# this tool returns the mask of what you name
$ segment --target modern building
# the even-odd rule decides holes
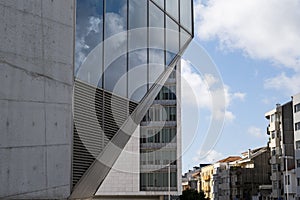
[[[180,102],[180,56],[193,37],[193,0],[84,0],[18,1],[0,1],[1,24],[0,35],[1,42],[0,57],[1,61],[0,118],[1,137],[0,142],[0,198],[22,199],[83,199],[87,198],[108,199],[164,199],[168,194],[177,195],[181,193],[181,145]]]
[[[293,107],[293,116],[294,126],[293,124],[294,130],[294,136],[295,144],[294,142],[295,154],[295,176],[296,199],[299,200],[300,198],[300,133],[300,109],[300,93],[298,94],[297,94],[292,97]]]
[[[295,174],[294,144],[294,134],[293,111],[293,102],[291,101],[283,105],[277,104],[276,108],[266,113],[265,116],[269,121],[269,124],[267,130],[267,134],[270,136],[268,145],[270,149],[271,178],[272,184],[272,188],[271,199],[285,198],[293,199],[295,198],[296,190],[294,186]]]

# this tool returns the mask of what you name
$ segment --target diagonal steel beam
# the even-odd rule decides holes
[[[180,56],[177,56],[169,66],[162,74],[159,78],[157,82],[153,85],[149,91],[133,112],[124,123],[119,130],[114,136],[97,158],[92,164],[80,180],[76,185],[69,199],[85,199],[93,197],[99,187],[106,177],[121,153],[125,146],[150,107],[166,81],[175,67],[176,63],[180,60]]]

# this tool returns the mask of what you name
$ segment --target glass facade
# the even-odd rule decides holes
[[[192,1],[186,1],[182,2],[177,0],[167,1],[158,0],[154,1],[146,0],[82,0],[77,2],[76,23],[76,52],[75,75],[76,79],[86,82],[96,87],[101,88],[136,102],[140,101],[165,69],[174,59],[182,47],[193,37],[192,30],[191,20],[192,12]],[[184,15],[180,14],[181,12],[190,13]]]
[[[176,69],[180,69],[179,63],[180,57],[179,53],[183,51],[193,37],[192,0],[77,0],[76,11],[75,71],[74,118],[73,173],[73,186],[77,183],[111,138],[117,133],[121,126],[138,105],[151,90],[162,74],[170,66],[177,65],[164,85],[141,123],[140,147],[140,191],[168,191],[168,176],[170,176],[171,191],[176,191],[178,187],[177,180],[178,175],[177,164],[177,134],[177,104],[176,91],[177,87],[176,80]],[[171,165],[169,174],[167,165]],[[150,124],[158,123],[154,126]]]
[[[177,190],[177,172],[178,174],[177,165],[177,112],[176,89],[176,69],[171,74],[154,101],[153,104],[148,111],[141,124],[140,145],[140,187],[141,191],[168,191],[169,179],[170,177],[170,190],[175,191]],[[170,174],[168,167],[170,164]]]

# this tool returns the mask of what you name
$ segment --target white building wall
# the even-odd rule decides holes
[[[296,180],[296,192],[297,190],[296,196],[300,198],[300,188],[297,184],[297,179],[300,179],[300,168],[297,168],[297,160],[300,159],[300,149],[296,149],[296,141],[300,141],[300,130],[295,131],[295,124],[294,126],[294,137],[295,145],[294,143],[295,151],[295,162]],[[299,104],[300,102],[300,93],[298,94],[293,96],[293,106],[294,120],[294,124],[298,122],[300,122],[300,112],[295,113],[295,105]]]
[[[71,189],[71,166],[72,110],[73,65],[74,33],[74,1],[46,0],[0,0],[0,42],[0,129],[0,198],[22,199],[44,198],[59,199],[68,197]]]
[[[139,193],[140,187],[140,172],[139,174],[140,168],[140,152],[139,154],[140,146],[139,138],[140,132],[140,127],[139,125],[126,145],[123,151],[120,155],[113,167],[101,185],[95,195],[134,195]]]

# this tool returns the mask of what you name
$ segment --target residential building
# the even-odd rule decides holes
[[[180,56],[193,37],[193,0],[175,0],[171,1],[157,0],[82,0],[20,1],[0,1],[1,22],[4,28],[0,30],[0,37],[3,42],[0,51],[1,64],[0,95],[1,123],[0,156],[2,161],[0,167],[0,198],[21,199],[83,199],[87,198],[110,199],[165,199],[170,187],[172,195],[179,195],[181,191],[181,142],[180,105],[177,100],[180,95]]]
[[[202,168],[201,169],[201,189],[204,193],[206,198],[211,199],[212,199],[212,193],[213,181],[214,165],[209,165]]]
[[[268,198],[269,194],[262,191],[263,187],[266,188],[266,186],[271,186],[270,176],[271,172],[269,161],[270,153],[268,147],[259,148],[252,150],[248,149],[247,153],[245,152],[242,159],[234,162],[230,163],[230,170],[229,168],[230,174],[230,199],[247,199],[260,198],[264,199]]]
[[[294,138],[295,144],[294,142],[295,154],[295,179],[296,185],[295,183],[296,191],[296,199],[299,200],[300,198],[300,111],[300,93],[298,94],[297,94],[292,97],[293,107],[293,116],[294,126],[293,124],[294,130]]]
[[[192,189],[197,190],[198,190],[199,186],[199,175],[201,171],[201,165],[200,163],[200,167],[196,166],[194,166],[192,170],[190,170],[183,175],[182,178],[182,190]]]
[[[230,156],[226,158],[219,161],[214,164],[214,168],[212,182],[213,185],[212,190],[212,199],[217,200],[225,200],[230,199],[230,182],[229,171],[228,169],[230,168],[229,163],[232,162],[242,159],[240,156]]]
[[[294,185],[293,185],[295,178],[294,140],[293,107],[292,100],[284,105],[277,104],[276,108],[266,113],[265,116],[269,121],[269,124],[267,130],[267,134],[270,136],[268,145],[270,149],[270,156],[271,172],[272,189],[271,198],[274,199],[283,198],[287,198],[287,194],[289,199],[294,199],[296,191]]]

